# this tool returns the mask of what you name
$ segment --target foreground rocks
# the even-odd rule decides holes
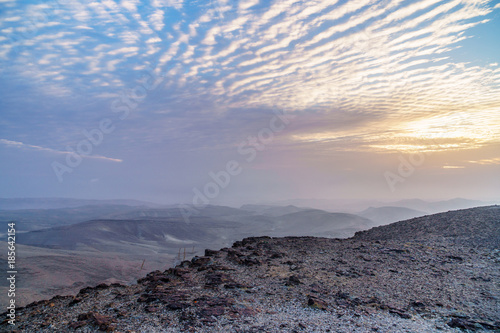
[[[155,271],[131,286],[115,284],[82,289],[75,297],[56,297],[48,301],[38,302],[17,310],[17,331],[22,332],[233,332],[429,332],[500,331],[500,256],[499,249],[500,207],[493,206],[453,212],[437,217],[432,225],[433,216],[393,224],[384,231],[379,228],[357,234],[354,238],[345,240],[305,237],[273,238],[265,237],[247,238],[219,251],[207,250],[204,256],[194,258],[164,272]],[[0,327],[4,331],[12,329],[5,321]],[[428,223],[432,224],[428,235],[424,231]]]

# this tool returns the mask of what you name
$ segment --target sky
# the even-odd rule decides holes
[[[500,2],[484,0],[349,0],[273,0],[214,0],[208,1],[168,0],[79,1],[73,0],[24,1],[0,0],[0,197],[130,198],[165,203],[236,204],[258,202],[277,202],[289,199],[373,199],[389,201],[411,198],[433,200],[460,197],[484,200],[500,200]]]

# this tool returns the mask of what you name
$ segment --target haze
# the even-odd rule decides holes
[[[4,0],[0,2],[0,197],[65,197],[98,199],[127,198],[164,203],[192,203],[198,191],[205,194],[210,204],[235,204],[262,202],[280,202],[297,198],[322,199],[373,199],[391,201],[407,198],[436,199],[463,198],[500,201],[500,43],[500,5],[495,1],[397,1],[262,1],[192,1],[174,0],[81,2],[76,0],[60,1],[20,1]]]

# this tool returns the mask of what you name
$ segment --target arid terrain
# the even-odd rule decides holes
[[[38,208],[0,210],[0,222],[16,221],[16,257],[18,273],[18,291],[17,304],[21,306],[57,295],[76,295],[81,288],[114,281],[126,284],[133,283],[153,270],[164,270],[196,255],[202,256],[205,248],[219,248],[231,246],[233,242],[252,236],[321,236],[346,238],[353,236],[356,231],[367,229],[376,225],[370,220],[354,214],[325,212],[321,210],[288,206],[276,206],[250,205],[242,209],[220,206],[206,206],[186,220],[178,207],[152,208],[139,201],[140,206],[117,205],[114,201],[92,202],[75,200],[36,200],[32,199],[11,203],[11,207],[31,205]],[[6,306],[8,285],[5,272],[0,274],[0,307]],[[7,252],[0,253],[0,262],[7,262]],[[46,208],[81,204],[85,206],[58,208]]]
[[[262,237],[246,238],[218,251],[206,250],[204,256],[194,258],[166,271],[153,271],[135,285],[105,284],[83,289],[75,296],[56,297],[17,309],[17,331],[22,332],[92,332],[100,330],[122,332],[429,332],[500,331],[500,206],[490,206],[437,214],[404,221],[358,233],[351,239],[334,239],[307,237],[290,237],[280,238]],[[0,328],[5,331],[11,328],[5,321]]]

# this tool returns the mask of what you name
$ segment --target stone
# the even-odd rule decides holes
[[[205,249],[205,254],[203,254],[207,257],[209,257],[216,256],[219,252],[219,251],[207,249]]]
[[[411,315],[407,313],[402,310],[396,309],[391,309],[388,311],[392,314],[398,315],[400,317],[404,319],[411,319],[412,317]]]
[[[309,296],[308,301],[307,303],[309,307],[321,310],[326,310],[327,308],[327,303],[324,301],[318,298],[313,296]]]
[[[191,261],[193,267],[207,266],[205,265],[207,265],[212,261],[210,257],[204,256],[202,257],[194,257]]]
[[[446,324],[450,327],[454,328],[458,328],[466,330],[476,330],[481,327],[479,326],[475,323],[466,319],[462,318],[453,318]]]
[[[289,277],[286,282],[285,285],[290,286],[296,286],[302,284],[302,283],[299,278],[295,275],[293,275]]]
[[[111,324],[115,321],[114,320],[111,316],[103,315],[100,314],[95,312],[87,312],[89,313],[84,313],[79,315],[77,320],[79,321],[77,322],[85,322],[85,324],[92,324],[99,327],[100,330],[109,332],[114,330],[114,328]]]

